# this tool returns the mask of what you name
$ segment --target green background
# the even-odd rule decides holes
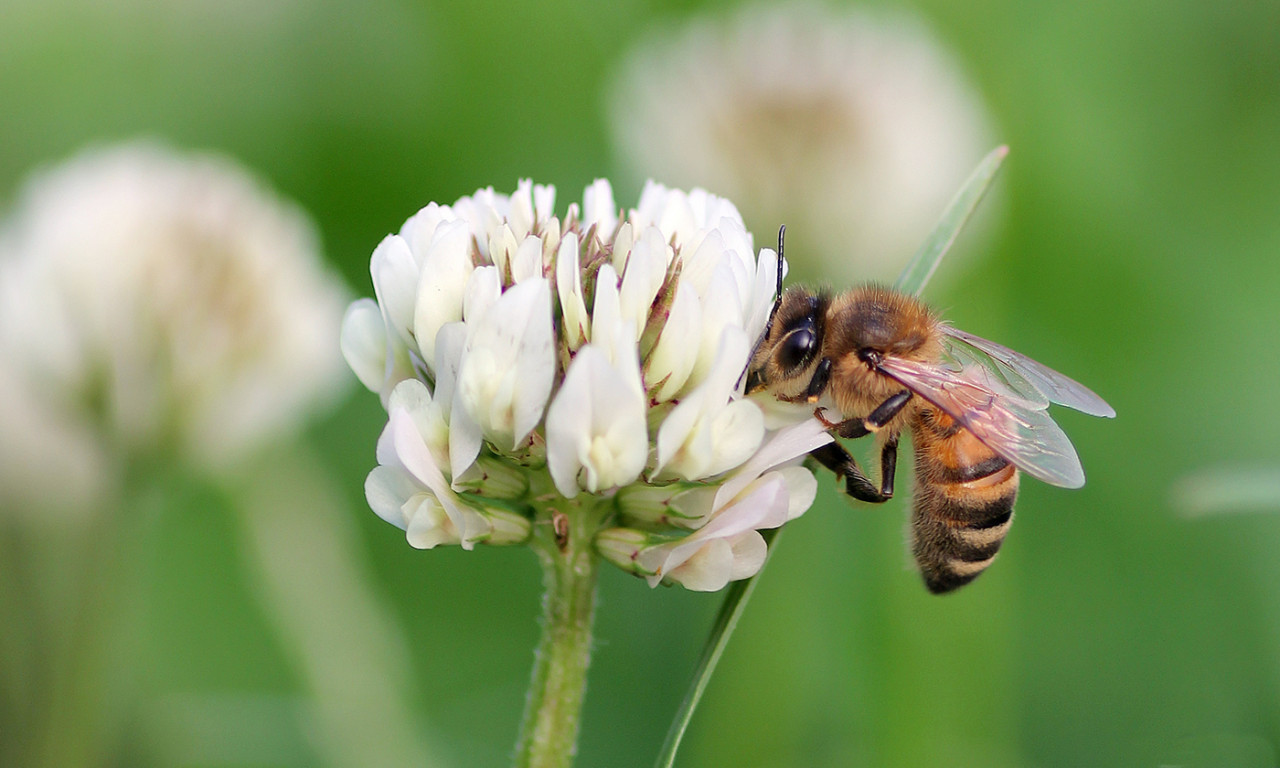
[[[1027,480],[1001,561],[973,586],[942,599],[927,595],[907,562],[902,499],[881,508],[846,503],[826,477],[814,508],[788,529],[692,725],[681,766],[1275,766],[1280,754],[1280,514],[1185,518],[1176,506],[1175,481],[1205,466],[1280,466],[1280,342],[1280,4],[1147,1],[1036,3],[928,0],[915,5],[965,65],[1012,150],[997,186],[1006,212],[982,263],[928,294],[957,325],[1027,352],[1097,389],[1119,412],[1114,423],[1060,411],[1090,477],[1085,489],[1069,492]],[[699,3],[575,0],[514,4],[495,2],[89,2],[9,0],[0,9],[0,200],[11,201],[25,174],[91,143],[146,136],[236,156],[313,214],[330,258],[359,296],[371,294],[367,260],[375,244],[421,206],[527,177],[559,187],[561,208],[595,177],[620,178],[608,143],[603,96],[622,51],[654,23],[677,21],[705,8]],[[537,631],[538,567],[527,549],[415,551],[365,507],[362,485],[384,417],[375,396],[357,390],[307,435],[343,495],[373,582],[405,632],[415,721],[448,765],[502,766],[512,750]],[[145,644],[135,671],[150,700],[192,697],[243,704],[213,740],[273,742],[256,758],[185,752],[193,765],[311,765],[323,761],[296,724],[269,728],[251,715],[253,703],[302,696],[295,649],[280,639],[257,597],[236,521],[224,498],[197,481],[176,477],[145,563]],[[655,756],[720,598],[645,585],[610,569],[603,578],[598,633],[578,765],[647,766]],[[149,755],[147,719],[120,764]],[[747,222],[764,245],[777,222]],[[634,204],[636,186],[615,184],[620,205]]]

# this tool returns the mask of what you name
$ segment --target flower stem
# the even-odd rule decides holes
[[[575,754],[591,649],[596,587],[599,559],[592,547],[592,540],[609,508],[608,502],[550,510],[537,518],[550,524],[535,525],[533,548],[537,553],[544,572],[544,591],[541,639],[537,651],[516,756],[516,768],[569,768]]]

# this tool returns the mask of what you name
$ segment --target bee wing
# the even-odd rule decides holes
[[[956,368],[886,356],[880,363],[879,369],[943,411],[997,453],[1033,477],[1053,485],[1070,488],[1081,487],[1084,483],[1084,473],[1074,448],[1065,434],[1046,412],[1048,403],[1044,397],[1027,397],[985,365],[972,365]]]
[[[979,350],[991,359],[1002,376],[1009,378],[1009,374],[1028,383],[1051,402],[1070,407],[1090,415],[1112,418],[1116,415],[1114,409],[1090,389],[1070,378],[1022,354],[996,343],[948,326],[942,329],[948,341],[962,344],[948,343],[948,350],[954,354],[964,345]]]

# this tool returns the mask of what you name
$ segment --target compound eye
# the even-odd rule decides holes
[[[792,332],[782,341],[778,354],[778,362],[785,370],[792,370],[802,365],[812,355],[816,342],[816,337],[811,327],[802,327]]]

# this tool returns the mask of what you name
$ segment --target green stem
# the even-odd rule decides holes
[[[548,515],[539,515],[532,542],[544,572],[542,634],[536,655],[516,756],[517,768],[569,768],[575,754],[591,646],[599,559],[592,547],[593,536],[608,512],[609,503],[580,505],[559,499],[569,506],[548,510]]]
[[[136,705],[136,656],[141,637],[139,626],[144,614],[143,558],[157,512],[151,486],[143,479],[144,472],[134,467],[126,473],[123,493],[116,506],[105,501],[84,529],[54,537],[49,566],[63,568],[73,576],[68,584],[75,592],[64,597],[62,635],[51,654],[42,720],[33,738],[31,766],[97,765],[113,761],[121,744],[126,723]]]

